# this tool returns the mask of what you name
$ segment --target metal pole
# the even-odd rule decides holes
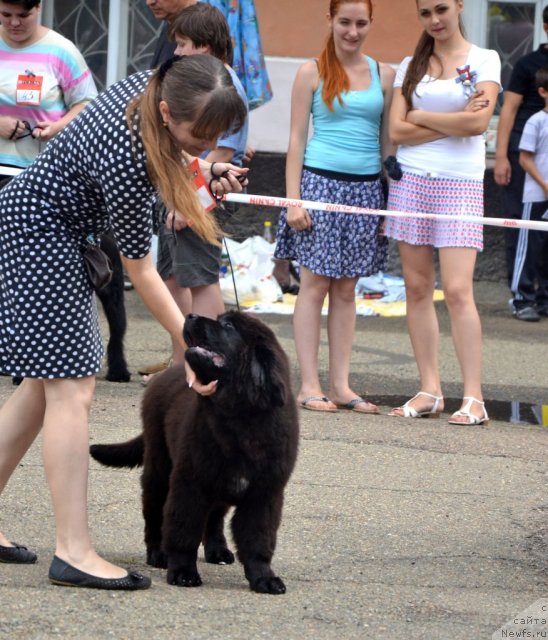
[[[106,85],[107,87],[126,75],[127,63],[127,44],[128,40],[127,35],[129,8],[129,0],[111,0],[109,4],[108,50],[107,59]]]

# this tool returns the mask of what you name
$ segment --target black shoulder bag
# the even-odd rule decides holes
[[[105,252],[100,247],[99,240],[91,233],[86,239],[86,245],[83,251],[84,262],[90,284],[95,291],[99,291],[109,284],[112,278],[113,272],[112,262]]]

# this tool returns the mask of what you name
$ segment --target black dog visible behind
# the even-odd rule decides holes
[[[127,326],[127,320],[124,299],[124,278],[122,264],[118,248],[112,235],[106,234],[101,237],[101,248],[109,257],[113,266],[113,274],[111,282],[97,293],[99,299],[102,305],[109,328],[109,338],[107,346],[107,367],[106,380],[118,382],[129,382],[131,377],[124,354],[124,338]]]
[[[216,393],[204,398],[188,388],[183,367],[172,367],[154,378],[146,389],[142,406],[143,434],[124,444],[91,446],[92,457],[104,464],[117,467],[132,467],[143,464],[142,489],[147,563],[167,569],[167,582],[179,586],[198,586],[202,583],[197,568],[198,546],[203,542],[206,562],[228,565],[235,560],[224,535],[224,518],[230,506],[235,506],[232,522],[233,537],[251,589],[263,593],[279,594],[285,592],[284,582],[272,572],[271,566],[282,510],[285,486],[294,468],[298,446],[298,420],[287,357],[271,330],[256,318],[237,312],[227,312],[215,320],[192,315],[186,319],[184,336],[189,347],[186,358],[202,382],[219,380]]]

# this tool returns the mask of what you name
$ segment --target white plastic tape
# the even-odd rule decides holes
[[[344,212],[356,214],[375,215],[405,218],[412,217],[422,219],[457,220],[486,225],[508,228],[521,228],[548,231],[548,222],[487,217],[467,215],[453,215],[449,216],[442,214],[377,210],[333,203],[327,203],[267,196],[238,193],[230,193],[225,195],[223,199],[229,202],[252,205],[283,208],[290,207],[301,208],[331,212]]]
[[[456,220],[497,227],[548,231],[548,221],[537,221],[466,215],[454,215],[448,216],[444,214],[393,211],[387,210],[377,210],[333,203],[326,203],[284,198],[273,196],[256,195],[239,193],[229,193],[224,196],[223,200],[236,203],[281,208],[291,207],[332,212],[343,212],[367,215],[377,215],[393,217],[412,217],[422,219]],[[23,170],[0,165],[0,174],[7,175],[17,175]]]
[[[15,176],[22,172],[22,169],[8,166],[0,165],[0,175],[7,176]]]

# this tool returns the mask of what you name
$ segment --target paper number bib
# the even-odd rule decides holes
[[[31,105],[38,106],[40,105],[43,80],[43,76],[37,76],[19,75],[17,80],[16,99],[16,104],[21,105]]]

